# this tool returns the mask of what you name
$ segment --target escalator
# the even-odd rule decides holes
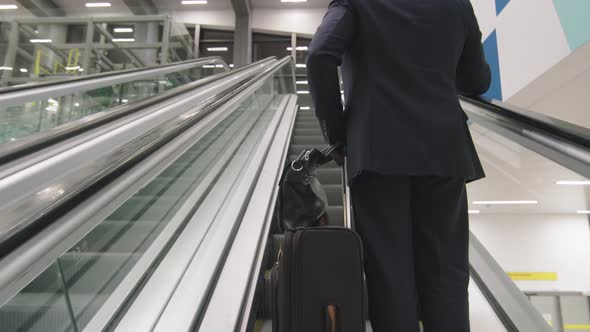
[[[268,59],[231,72],[222,71],[191,81],[189,77],[179,86],[124,105],[135,110],[82,129],[84,117],[20,139],[36,143],[42,135],[59,135],[49,143],[7,154],[0,166],[0,240],[0,331],[271,331],[268,270],[277,255],[282,236],[273,233],[273,214],[278,180],[284,164],[304,148],[325,146],[318,123],[311,110],[298,110],[292,60],[287,59]],[[576,130],[554,131],[564,127],[539,119],[527,122],[528,114],[497,111],[503,107],[464,99],[464,107],[472,119],[472,131],[479,149],[498,152],[484,146],[497,132],[588,178],[588,147]],[[470,290],[473,331],[549,331],[549,326],[473,235],[470,248],[473,281]],[[342,171],[333,162],[318,169],[318,176],[328,193],[330,225],[344,225],[350,207],[342,186]]]

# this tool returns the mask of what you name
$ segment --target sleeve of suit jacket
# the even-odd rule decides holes
[[[332,0],[327,12],[310,45],[307,60],[307,67],[309,87],[315,106],[316,113],[326,141],[330,144],[346,144],[346,126],[341,99],[338,69],[342,61],[342,56],[350,46],[354,37],[355,25],[355,17],[349,0]]]
[[[486,61],[482,44],[481,42],[482,36],[477,19],[470,1],[465,1],[464,18],[466,33],[466,38],[463,51],[457,67],[457,76],[456,81],[458,91],[464,95],[479,95],[485,93],[489,88],[491,81],[491,74],[489,66]]]

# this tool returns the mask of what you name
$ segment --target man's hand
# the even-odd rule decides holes
[[[344,146],[340,146],[331,153],[331,156],[333,160],[337,163],[337,165],[342,167],[344,164],[344,159],[346,155]]]

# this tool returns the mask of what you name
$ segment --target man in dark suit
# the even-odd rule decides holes
[[[315,107],[325,138],[331,144],[342,144],[347,155],[356,227],[364,242],[370,317],[374,332],[418,332],[418,319],[422,320],[426,332],[436,331],[469,332],[468,286],[469,280],[468,253],[468,215],[465,183],[482,178],[484,174],[467,126],[467,117],[460,107],[457,94],[478,95],[488,90],[491,75],[483,53],[480,30],[472,6],[468,0],[332,0],[327,13],[310,46],[307,62],[309,84]],[[346,101],[343,112],[337,69],[341,66]]]

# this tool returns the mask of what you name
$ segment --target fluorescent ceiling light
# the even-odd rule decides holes
[[[308,84],[308,81],[297,81],[296,84],[302,84],[303,85]]]
[[[307,0],[281,0],[282,3],[298,3],[307,2]]]
[[[231,68],[234,68],[236,66],[233,64],[229,64],[230,69]]]
[[[206,0],[183,0],[181,3],[184,5],[204,5],[208,3],[208,1]]]
[[[480,214],[481,211],[479,210],[468,210],[468,213],[471,214]]]
[[[22,73],[27,73],[28,71],[29,70],[25,68],[21,68],[18,70]]]
[[[208,46],[207,51],[216,52],[224,52],[228,51],[228,47],[209,47]]]
[[[127,103],[128,101],[128,99],[122,99],[121,102],[123,103]]]
[[[296,51],[308,51],[308,46],[298,46],[297,48],[296,46]],[[292,47],[287,47],[287,51],[292,51]]]
[[[80,104],[76,102],[74,105],[75,107],[79,107],[80,105]]]
[[[82,68],[78,69],[79,72],[83,72],[84,70],[84,68]]]
[[[299,68],[306,68],[306,64],[296,64],[296,67]]]
[[[557,181],[556,184],[559,185],[590,185],[590,181]]]
[[[580,210],[576,212],[579,214],[590,214],[590,210]]]
[[[538,204],[538,201],[532,200],[516,200],[512,201],[474,201],[473,204],[476,205],[521,205]]]
[[[309,91],[297,91],[297,94],[309,94]]]
[[[299,110],[309,110],[312,109],[308,106],[303,107],[305,106],[303,106],[299,108],[301,109]]]
[[[18,8],[17,5],[16,5],[10,4],[12,5],[0,5],[0,10],[18,9],[16,8]]]
[[[79,64],[78,66],[73,66],[65,67],[65,69],[69,71],[70,70],[79,70],[80,68]]]
[[[85,6],[88,8],[98,8],[111,7],[111,3],[109,2],[94,2],[90,3],[86,3]]]
[[[133,28],[125,27],[121,27],[119,28],[115,28],[112,30],[116,33],[130,33],[134,31]]]
[[[136,40],[133,38],[113,38],[112,41],[115,42],[133,42]]]
[[[29,41],[32,43],[51,43],[52,41],[52,39],[30,39]]]
[[[215,65],[203,65],[203,68],[215,68]]]
[[[8,71],[12,71],[13,69],[13,67],[4,66],[0,66],[0,70]]]

